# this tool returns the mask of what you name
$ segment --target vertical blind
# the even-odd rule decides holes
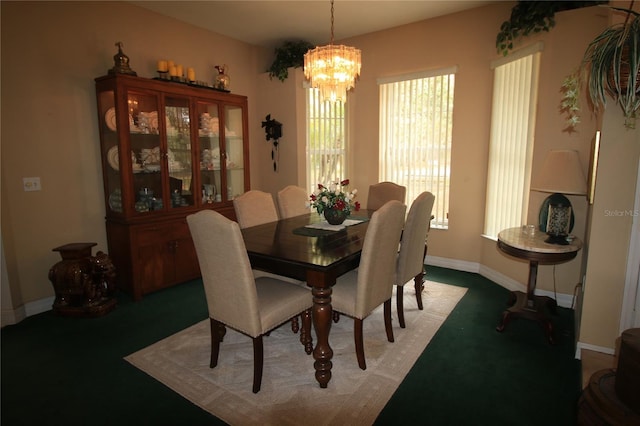
[[[488,169],[485,220],[485,235],[495,238],[502,229],[519,226],[525,223],[528,205],[535,121],[535,108],[537,100],[539,63],[541,43],[517,55],[509,57],[494,64],[494,81]]]
[[[448,228],[448,218],[450,175],[450,165],[453,119],[454,87],[456,67],[445,69],[379,80],[380,112],[379,175],[380,181],[392,181],[407,188],[406,201],[409,206],[421,192],[428,191],[435,195],[433,227]]]
[[[329,184],[348,178],[346,168],[346,141],[345,110],[343,102],[323,102],[318,89],[309,88],[307,92],[307,157],[308,161],[307,174],[307,187],[312,191],[316,188],[318,183]]]

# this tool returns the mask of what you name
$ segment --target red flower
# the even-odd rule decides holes
[[[346,179],[340,182],[341,187],[342,186],[345,186],[349,185],[349,179]]]
[[[323,190],[325,188],[322,184],[318,184],[318,190]]]
[[[356,201],[355,204],[355,210],[358,211],[360,210],[360,203]]]
[[[312,201],[316,201],[317,198],[316,195],[312,194],[311,193],[310,197]]]

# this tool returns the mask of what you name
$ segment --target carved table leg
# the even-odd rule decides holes
[[[317,338],[317,342],[313,354],[315,360],[314,367],[316,371],[315,376],[321,388],[326,388],[331,378],[331,373],[333,352],[329,344],[328,338],[331,325],[332,312],[331,301],[332,288],[323,288],[313,287],[312,291],[314,304],[313,309],[313,322]]]

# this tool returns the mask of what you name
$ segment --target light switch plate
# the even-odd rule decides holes
[[[24,191],[39,191],[41,190],[41,186],[40,177],[24,177],[23,180],[23,185]]]

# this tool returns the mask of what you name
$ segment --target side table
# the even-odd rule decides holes
[[[510,307],[503,312],[502,319],[496,330],[502,332],[512,318],[523,318],[536,321],[542,326],[550,343],[554,343],[552,322],[545,313],[545,307],[554,314],[557,305],[555,300],[547,296],[535,295],[538,264],[556,264],[568,261],[576,257],[577,253],[582,247],[582,241],[575,237],[568,245],[561,245],[546,243],[547,234],[535,229],[533,234],[524,231],[522,227],[516,227],[501,231],[498,235],[497,247],[503,252],[520,259],[529,260],[529,275],[526,294],[520,291],[511,292],[509,303]]]
[[[91,249],[97,243],[72,243],[51,249],[60,253],[62,260],[51,267],[48,276],[54,288],[55,298],[53,305],[54,313],[67,316],[86,317],[95,317],[103,315],[114,309],[116,305],[115,290],[115,269],[108,255],[98,250],[96,256],[91,256]]]

